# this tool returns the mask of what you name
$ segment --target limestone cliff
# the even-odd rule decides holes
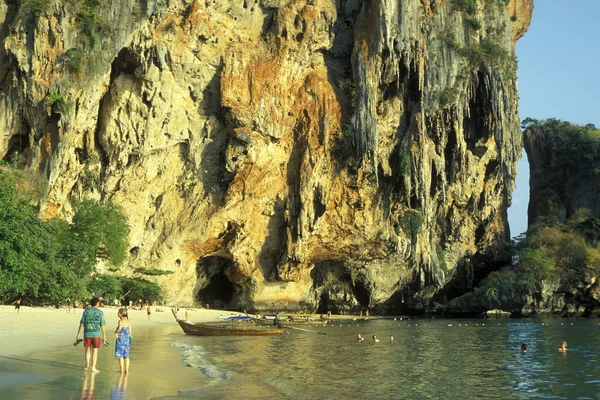
[[[131,251],[125,275],[140,267],[174,270],[174,274],[157,278],[168,303],[220,302],[222,306],[267,309],[343,310],[376,306],[381,311],[430,310],[434,304],[468,291],[496,257],[496,247],[509,237],[506,212],[522,147],[517,109],[515,42],[528,29],[534,0],[230,0],[108,1],[98,8],[91,1],[41,2],[0,0],[0,36],[4,45],[0,52],[0,153],[6,160],[18,155],[28,168],[48,177],[48,198],[42,205],[43,216],[70,216],[72,200],[89,197],[118,202],[129,214]]]
[[[530,226],[541,216],[547,216],[554,214],[558,222],[563,222],[574,215],[578,209],[585,208],[591,211],[592,215],[600,217],[600,166],[599,131],[592,125],[581,127],[557,120],[550,120],[543,123],[537,123],[530,126],[523,134],[525,147],[530,166],[530,201],[528,209],[528,219]]]

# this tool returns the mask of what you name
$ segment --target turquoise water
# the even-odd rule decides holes
[[[180,398],[227,399],[259,398],[278,399],[418,399],[535,398],[598,399],[600,391],[600,325],[598,320],[569,319],[522,320],[417,320],[337,321],[329,326],[308,328],[311,332],[290,329],[285,335],[273,337],[201,337],[185,336],[172,325],[150,330],[132,351],[132,372],[119,398],[139,399],[152,398],[169,399]],[[57,349],[56,353],[40,354],[38,359],[52,361],[55,365],[40,363],[33,365],[0,357],[0,398],[79,398],[85,383],[76,358],[71,360],[72,354]],[[95,399],[111,398],[119,384],[117,374],[103,370],[96,378]],[[7,371],[34,375],[34,381],[2,390],[2,373]],[[570,343],[567,354],[558,353],[557,348],[563,339]],[[520,354],[520,343],[528,343],[528,354]],[[105,351],[100,365],[113,362]],[[361,344],[356,341],[357,332],[367,338]],[[373,333],[382,340],[379,344],[370,340]],[[395,342],[390,342],[389,335],[395,335]]]

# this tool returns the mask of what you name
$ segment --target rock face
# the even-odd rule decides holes
[[[336,311],[372,307],[381,311],[425,311],[472,288],[509,234],[506,214],[522,144],[517,109],[515,42],[528,29],[533,0],[475,0],[476,9],[466,11],[460,2],[440,0],[227,0],[113,1],[94,11],[105,24],[103,29],[84,29],[81,2],[52,2],[43,10],[18,9],[17,1],[0,0],[0,35],[4,45],[0,53],[0,154],[7,160],[16,157],[49,180],[48,197],[41,206],[43,217],[71,215],[70,201],[86,197],[115,201],[129,213],[131,257],[120,273],[127,274],[140,267],[174,270],[174,274],[156,278],[168,303],[190,304],[194,299],[232,308]],[[83,50],[83,68],[75,72],[77,49]]]
[[[600,152],[596,145],[588,146],[585,141],[577,141],[566,136],[560,135],[552,129],[551,124],[529,127],[524,133],[525,148],[530,166],[530,200],[528,210],[528,221],[530,225],[534,223],[538,217],[554,214],[558,217],[559,222],[563,222],[574,215],[578,209],[583,208],[590,210],[593,216],[600,217],[600,171],[597,167],[600,160]],[[563,147],[569,147],[577,150],[575,154],[569,154],[573,151]],[[586,147],[579,150],[576,146]]]

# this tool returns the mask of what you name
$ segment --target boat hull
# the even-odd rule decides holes
[[[229,327],[216,325],[202,324],[196,324],[178,319],[175,312],[173,311],[176,320],[186,335],[210,336],[229,335],[238,336],[242,335],[247,336],[280,335],[286,330],[284,328],[278,327],[262,327],[253,325],[249,326],[242,324],[238,327]]]
[[[317,320],[303,321],[282,319],[278,320],[263,319],[253,318],[252,321],[259,325],[264,326],[277,326],[284,327],[291,326],[289,327],[296,326],[325,326],[328,321],[326,320]]]

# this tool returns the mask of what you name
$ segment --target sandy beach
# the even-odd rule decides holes
[[[74,343],[83,309],[75,309],[74,312],[68,313],[63,309],[22,306],[18,315],[15,311],[13,306],[1,305],[0,313],[0,355],[19,356],[63,346]],[[134,335],[150,327],[162,324],[176,324],[169,307],[154,307],[149,321],[145,310],[130,310],[129,317],[135,331]],[[231,315],[230,311],[198,309],[190,309],[189,319],[194,322],[207,322],[214,321],[220,315]],[[113,307],[105,307],[101,308],[105,315],[108,342],[114,343],[113,333],[118,323],[117,308]],[[185,309],[181,308],[178,315],[180,319],[185,317]],[[156,308],[163,311],[157,313]]]
[[[169,307],[153,307],[150,321],[145,310],[130,310],[129,315],[133,330],[133,338],[130,373],[122,378],[117,372],[117,363],[114,357],[114,331],[117,326],[117,307],[102,307],[106,320],[107,339],[110,344],[108,348],[100,347],[98,365],[101,373],[95,374],[83,370],[84,358],[84,346],[73,347],[83,309],[68,313],[63,309],[35,307],[21,307],[20,314],[16,314],[13,306],[0,306],[0,400],[31,399],[45,398],[50,399],[78,398],[85,399],[124,398],[124,389],[131,398],[148,399],[172,398],[195,388],[213,385],[223,380],[224,373],[217,370],[210,359],[202,357],[205,338],[186,336],[175,321]],[[219,315],[233,315],[228,311],[218,310],[190,309],[189,320],[193,322],[214,322]],[[185,308],[179,310],[179,318],[185,318]]]

